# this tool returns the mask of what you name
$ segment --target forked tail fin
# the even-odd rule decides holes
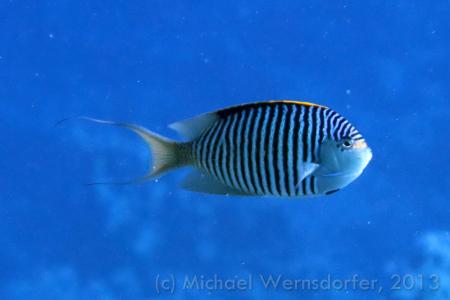
[[[135,180],[126,183],[140,182],[160,177],[164,173],[170,170],[182,167],[191,164],[190,151],[190,142],[177,142],[157,134],[143,127],[137,125],[120,122],[108,121],[85,117],[80,117],[76,119],[81,119],[103,124],[111,125],[129,129],[135,132],[147,142],[152,156],[152,163],[149,172],[144,176]],[[58,123],[58,124],[64,121],[64,120]]]
[[[150,170],[146,177],[150,179],[159,177],[164,173],[170,170],[178,168],[189,164],[188,157],[189,152],[187,148],[187,143],[179,143],[150,131],[142,127],[136,125],[119,123],[121,124],[119,126],[127,128],[133,131],[143,138],[147,143],[152,155],[152,165],[150,166]]]

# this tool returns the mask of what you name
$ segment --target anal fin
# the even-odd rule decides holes
[[[210,194],[221,195],[233,195],[250,196],[253,194],[249,194],[229,186],[223,183],[211,176],[197,169],[196,169],[187,174],[180,186],[184,189],[195,192]]]

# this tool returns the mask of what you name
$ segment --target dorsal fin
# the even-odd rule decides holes
[[[264,101],[241,104],[229,107],[212,112],[199,115],[192,118],[176,122],[169,125],[170,128],[174,130],[179,134],[189,140],[193,140],[200,136],[203,131],[209,127],[222,116],[226,116],[231,113],[235,112],[251,107],[257,107],[261,105],[274,104],[279,103],[298,104],[296,105],[313,106],[327,108],[327,107],[320,105],[308,102],[304,102],[293,100],[267,100],[269,101]]]
[[[179,134],[189,140],[193,140],[200,136],[200,135],[205,129],[210,127],[219,117],[216,112],[210,112],[212,113],[207,113],[196,116],[192,118],[176,122],[169,125],[169,128],[173,129]]]
[[[268,101],[263,101],[246,103],[233,106],[222,109],[219,110],[215,112],[218,116],[227,116],[232,113],[241,111],[248,108],[257,108],[266,105],[271,105],[282,104],[282,103],[299,105],[306,106],[311,106],[318,107],[326,109],[328,107],[308,102],[304,102],[293,100],[266,100]]]
[[[328,108],[328,107],[321,105],[309,102],[300,101],[294,100],[271,100],[266,102],[275,103],[279,102],[283,103],[287,103],[301,105],[308,106],[312,106],[324,108]]]

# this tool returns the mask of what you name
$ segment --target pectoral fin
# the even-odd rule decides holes
[[[320,165],[316,163],[309,162],[305,162],[304,164],[303,162],[303,167],[299,175],[299,180],[296,186],[297,189],[301,183],[304,179],[310,175],[319,168]]]

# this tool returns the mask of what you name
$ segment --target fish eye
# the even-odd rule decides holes
[[[349,139],[347,139],[343,141],[342,146],[347,149],[351,148],[353,144],[353,140]]]

